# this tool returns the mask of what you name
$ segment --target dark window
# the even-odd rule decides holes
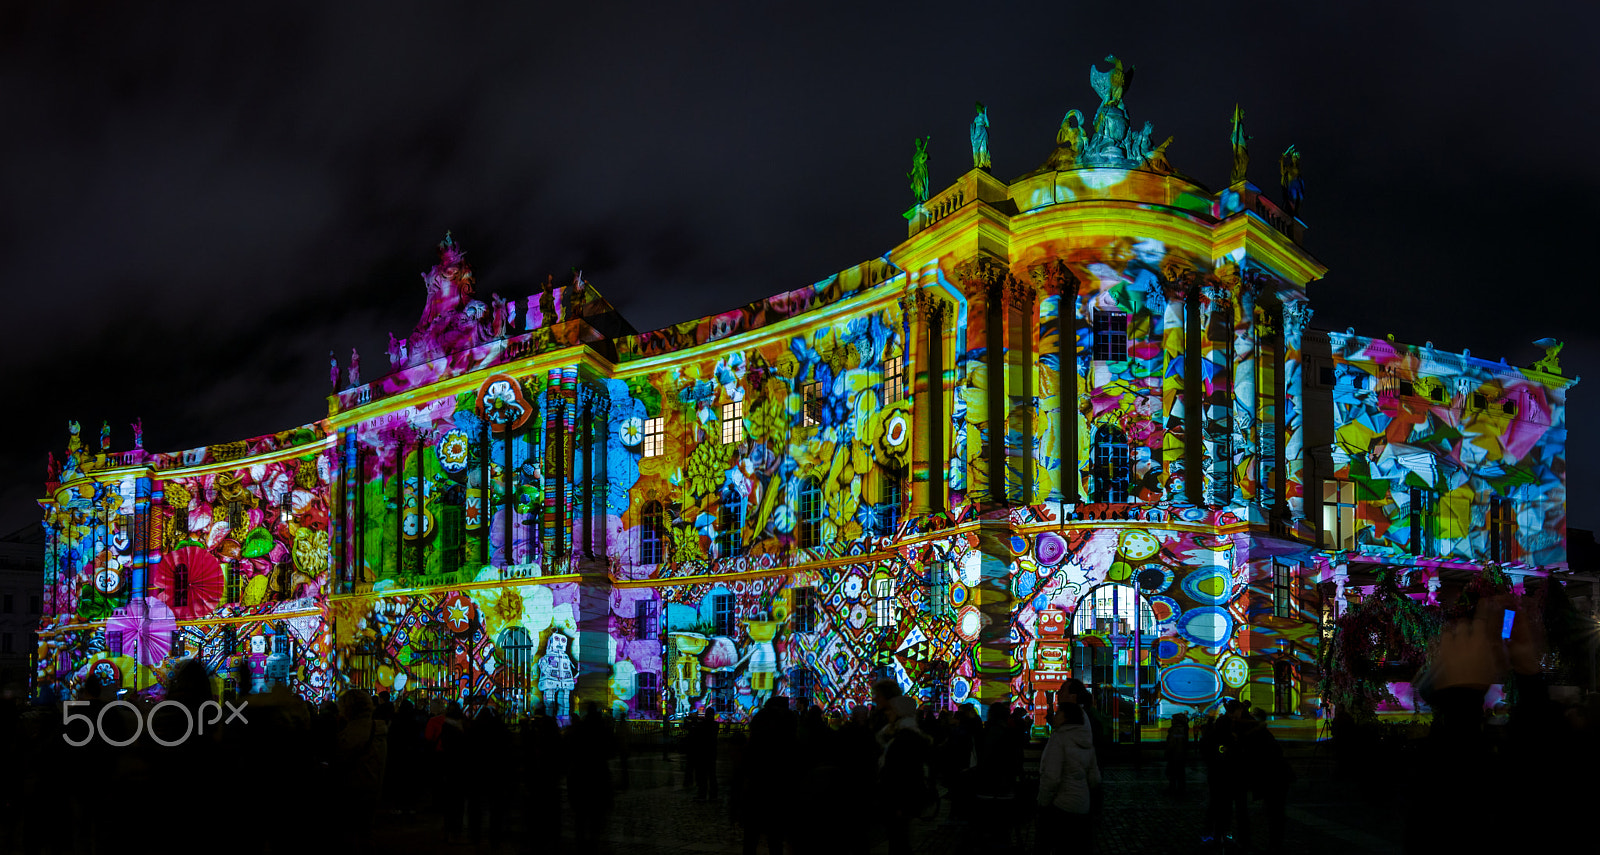
[[[189,569],[186,563],[179,563],[174,565],[172,575],[173,588],[172,595],[172,606],[177,607],[187,607],[189,596]]]
[[[185,644],[183,635],[181,630],[172,630],[170,640],[170,652],[176,656],[181,656],[185,651]]]
[[[823,394],[820,381],[812,380],[802,384],[803,409],[802,414],[802,426],[815,426],[820,424],[820,415],[823,404]]]
[[[883,369],[884,381],[884,398],[886,404],[902,400],[905,396],[904,357],[900,356],[885,358]]]
[[[799,530],[799,545],[803,548],[812,548],[821,545],[823,507],[821,487],[815,479],[807,478],[801,482],[799,497],[799,519],[797,523]]]
[[[536,643],[533,636],[524,627],[514,626],[501,630],[495,642],[495,653],[500,670],[495,679],[502,687],[496,693],[518,711],[526,712],[530,707],[531,689],[537,683],[536,658]]]
[[[13,653],[13,635],[9,631],[0,635],[0,653]]]
[[[241,600],[241,574],[236,566],[224,562],[223,569],[225,578],[226,596],[226,602],[230,604],[237,603]]]
[[[809,668],[799,667],[792,670],[789,675],[790,681],[789,689],[794,707],[797,711],[803,711],[811,706],[815,689],[815,675]]]
[[[1319,375],[1320,385],[1330,388],[1336,385],[1337,381],[1335,369],[1331,366],[1324,365],[1319,367]]]
[[[1096,430],[1094,452],[1094,501],[1104,503],[1126,503],[1129,499],[1128,495],[1131,472],[1129,449],[1122,430],[1110,426],[1103,426]]]
[[[653,640],[658,638],[658,604],[652,600],[635,601],[634,619],[635,617],[634,636],[635,640]]]
[[[929,694],[929,703],[935,711],[941,712],[951,708],[950,699],[950,688],[949,669],[947,663],[939,661],[931,663],[923,678]]]
[[[793,593],[794,613],[792,619],[792,631],[796,633],[809,633],[815,631],[816,605],[816,593],[814,588],[810,587],[795,588]]]
[[[40,595],[30,595],[29,604],[29,613],[36,615],[40,613],[41,604]]]
[[[934,562],[928,566],[925,581],[925,607],[930,618],[938,619],[952,617],[953,609],[950,597],[950,566],[945,562]]]
[[[742,528],[744,523],[745,497],[735,489],[730,488],[723,492],[721,509],[719,515],[717,538],[719,557],[730,558],[741,554],[743,545]]]
[[[8,614],[13,612],[13,595],[9,594],[3,594],[3,605],[0,605],[0,609],[3,609],[3,612]]]
[[[223,655],[228,656],[236,654],[237,650],[237,632],[235,627],[230,625],[223,628],[222,635],[222,639]]]
[[[1351,550],[1355,549],[1356,508],[1355,483],[1328,480],[1323,482],[1323,510],[1322,545],[1324,549],[1337,550]]]
[[[1127,315],[1119,312],[1096,312],[1094,322],[1094,358],[1101,361],[1122,362],[1127,360]]]
[[[656,565],[662,563],[664,551],[663,508],[660,502],[652,501],[646,503],[641,512],[640,541],[640,564],[645,565]]]
[[[1274,715],[1289,715],[1293,713],[1292,707],[1293,675],[1290,663],[1286,661],[1279,661],[1274,664]]]
[[[659,684],[657,675],[649,672],[641,672],[636,675],[636,688],[634,700],[634,708],[636,712],[653,717],[658,716],[660,711],[659,692]]]
[[[441,571],[446,574],[452,574],[458,572],[464,562],[465,540],[464,517],[464,508],[459,505],[444,505],[441,514],[442,522],[441,529],[443,548],[441,556]]]
[[[719,593],[713,595],[713,631],[715,635],[732,637],[735,626],[734,615],[734,596],[730,593]]]
[[[718,671],[709,673],[709,687],[712,698],[712,706],[715,711],[722,714],[731,713],[734,707],[735,688],[731,673]]]
[[[1491,495],[1489,508],[1488,533],[1490,561],[1496,563],[1506,563],[1516,560],[1517,528],[1515,512],[1515,501],[1511,498]]]
[[[1294,577],[1292,565],[1282,562],[1274,561],[1273,590],[1273,611],[1274,617],[1283,618],[1290,618],[1295,616],[1294,589]]]
[[[1434,554],[1437,528],[1438,497],[1435,492],[1423,488],[1413,487],[1409,489],[1410,509],[1410,553],[1419,556],[1430,556]]]
[[[878,535],[886,537],[893,536],[898,527],[901,505],[901,474],[893,470],[881,472],[880,495],[880,506],[878,516]]]
[[[1474,393],[1472,397],[1473,407],[1479,410],[1486,410],[1488,407],[1488,399],[1486,395],[1482,393]]]

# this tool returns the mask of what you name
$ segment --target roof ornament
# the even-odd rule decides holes
[[[1532,343],[1544,349],[1544,356],[1535,362],[1532,369],[1560,376],[1562,373],[1559,361],[1559,354],[1564,347],[1564,343],[1554,338],[1546,337]]]
[[[1232,118],[1231,142],[1233,155],[1233,162],[1229,181],[1230,185],[1246,180],[1249,158],[1247,146],[1250,137],[1244,132],[1244,115],[1241,107],[1237,102]]]
[[[1292,143],[1280,156],[1279,162],[1280,180],[1285,211],[1292,218],[1297,217],[1303,198],[1304,185],[1300,170],[1300,154]]]
[[[970,126],[970,136],[973,159],[973,168],[988,171],[991,167],[991,159],[988,147],[988,137],[989,121],[986,108],[982,102],[976,102],[975,106],[976,114]]]
[[[927,144],[931,141],[930,137],[914,138],[915,150],[911,172],[907,173],[916,204],[904,214],[906,220],[911,220],[924,210],[925,203],[929,200],[929,178]]]
[[[1083,113],[1073,108],[1065,113],[1058,130],[1056,147],[1043,166],[1028,175],[1086,167],[1134,169],[1170,174],[1176,171],[1167,160],[1166,151],[1173,139],[1169,136],[1161,145],[1152,146],[1153,124],[1146,121],[1140,130],[1133,129],[1124,107],[1124,98],[1132,83],[1135,69],[1114,55],[1109,55],[1110,70],[1102,71],[1091,64],[1089,82],[1101,100],[1091,124],[1085,125]]]

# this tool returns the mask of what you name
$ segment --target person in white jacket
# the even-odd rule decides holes
[[[1036,836],[1036,852],[1092,851],[1092,825],[1088,820],[1091,807],[1091,790],[1100,787],[1101,778],[1086,714],[1075,702],[1060,703],[1053,721],[1054,727],[1041,757]]]

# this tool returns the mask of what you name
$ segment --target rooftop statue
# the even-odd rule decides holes
[[[1292,143],[1280,156],[1279,165],[1284,207],[1290,217],[1297,217],[1302,200],[1304,183],[1300,171],[1300,154]]]
[[[1242,107],[1236,103],[1232,119],[1231,141],[1233,154],[1233,162],[1229,181],[1230,185],[1245,180],[1249,161],[1247,146],[1250,137],[1245,134]]]
[[[1080,155],[1080,164],[1086,166],[1133,169],[1142,167],[1151,154],[1149,140],[1154,128],[1148,121],[1141,131],[1133,131],[1124,108],[1123,99],[1133,80],[1135,67],[1125,65],[1117,56],[1111,55],[1105,59],[1112,64],[1110,70],[1103,72],[1091,64],[1089,81],[1101,100],[1094,118],[1092,133]]]
[[[974,168],[988,170],[991,166],[991,161],[988,145],[988,137],[989,121],[985,106],[980,102],[976,102],[976,115],[970,126],[970,135]]]
[[[1534,364],[1533,369],[1558,376],[1562,374],[1559,362],[1559,355],[1565,344],[1557,339],[1546,337],[1533,343],[1545,350],[1545,354]]]
[[[929,182],[927,145],[931,137],[914,139],[915,150],[912,171],[907,173],[916,204],[904,214],[906,220],[911,220],[921,213],[929,197]]]

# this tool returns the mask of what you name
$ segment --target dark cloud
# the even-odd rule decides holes
[[[1588,244],[1600,167],[1585,151],[1600,122],[1592,105],[1594,11],[1462,4],[1181,4],[1170,10],[1123,5],[826,4],[752,5],[699,15],[672,4],[302,3],[243,8],[228,4],[13,4],[0,8],[0,187],[0,274],[8,284],[3,370],[13,410],[0,445],[0,529],[32,520],[47,449],[63,447],[65,420],[112,420],[118,448],[130,443],[126,423],[142,413],[149,446],[168,450],[284,429],[324,414],[328,352],[361,348],[369,377],[381,370],[386,333],[410,329],[422,302],[419,276],[446,228],[464,244],[483,290],[519,296],[578,267],[643,330],[804,285],[889,250],[903,237],[911,138],[930,134],[935,186],[964,171],[972,101],[989,105],[996,174],[1014,177],[1040,164],[1066,109],[1094,110],[1086,69],[1112,51],[1138,66],[1127,104],[1136,123],[1151,120],[1177,166],[1213,187],[1226,179],[1228,118],[1236,101],[1245,106],[1257,184],[1273,187],[1276,153],[1293,141],[1306,157],[1308,246],[1331,270],[1313,289],[1319,326],[1383,333],[1527,365],[1541,336],[1566,337],[1568,370],[1600,377],[1590,320],[1600,308]],[[1600,525],[1588,502],[1600,469],[1574,442],[1572,484],[1574,524]],[[1575,437],[1600,411],[1582,385],[1572,393]]]

